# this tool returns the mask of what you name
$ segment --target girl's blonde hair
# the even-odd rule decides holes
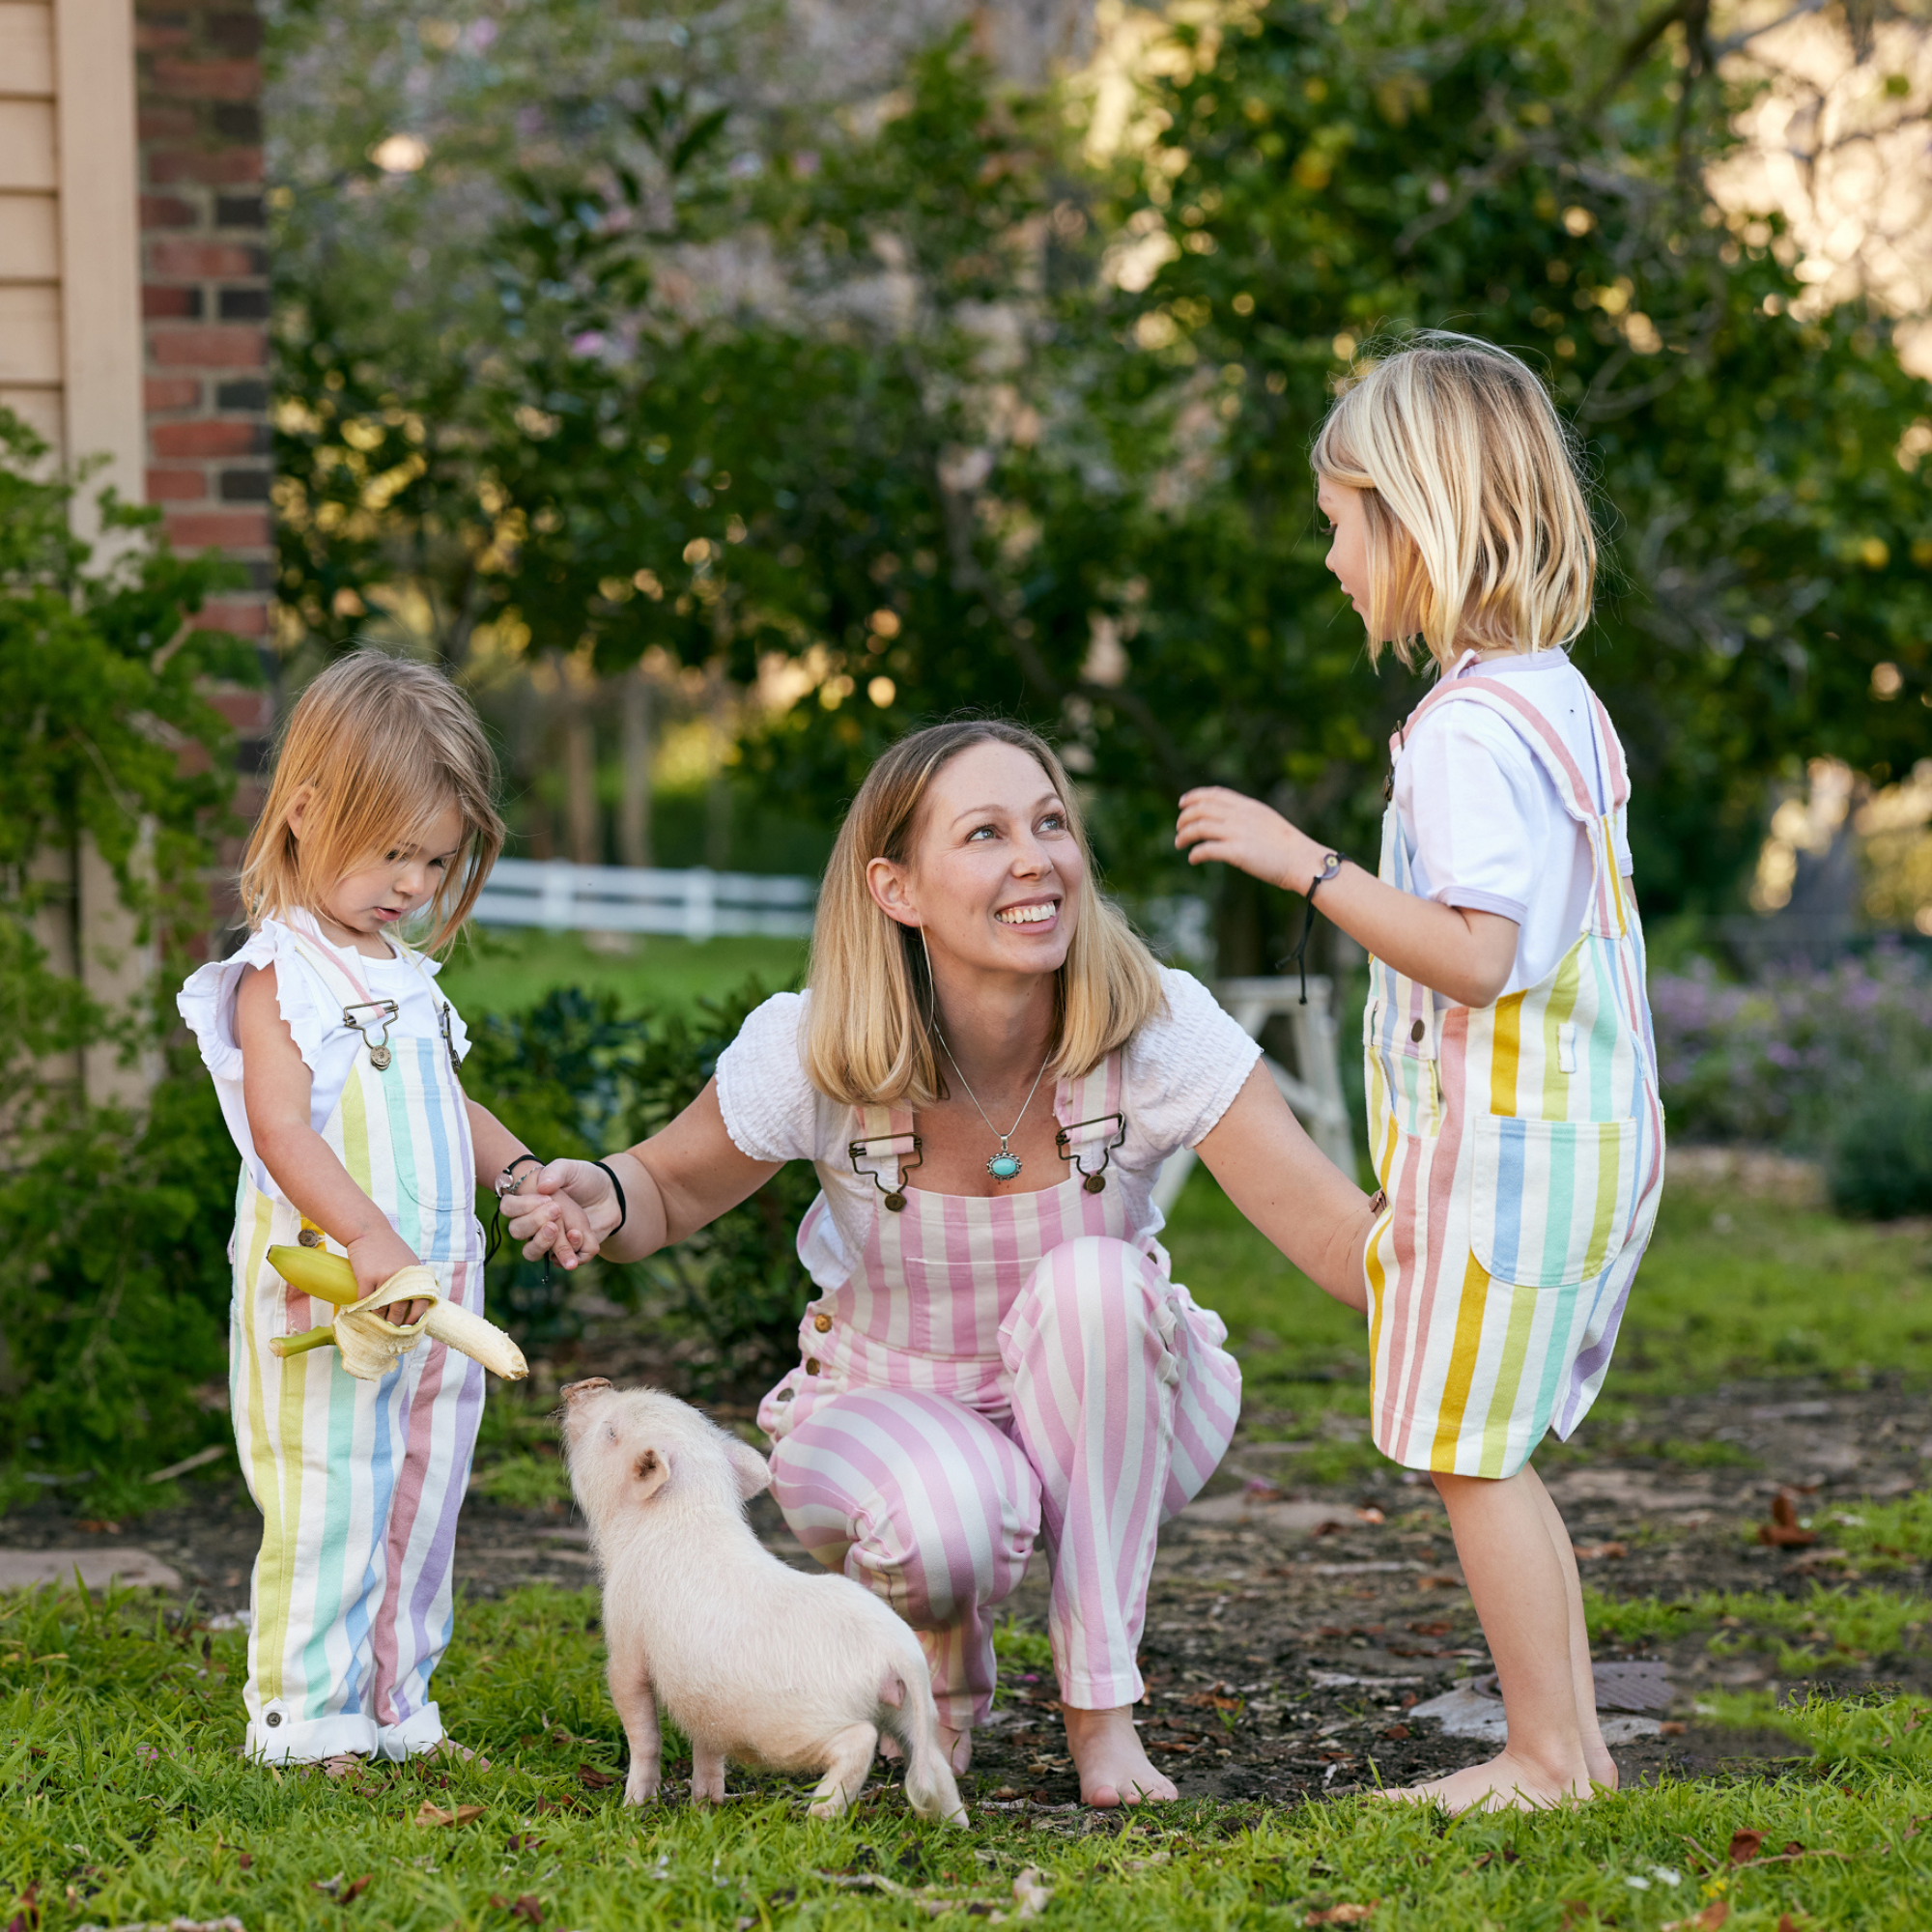
[[[305,690],[284,727],[267,802],[246,848],[240,879],[241,899],[250,926],[293,909],[310,909],[342,877],[402,843],[411,843],[441,810],[454,808],[464,827],[458,852],[427,908],[431,925],[425,942],[432,950],[445,944],[467,918],[503,844],[504,827],[494,806],[497,763],[469,702],[443,673],[426,665],[361,648],[329,665]],[[288,822],[297,804],[303,807],[304,833],[298,841]]]
[[[1404,665],[1412,667],[1417,635],[1444,670],[1468,647],[1530,653],[1569,643],[1589,622],[1598,552],[1573,443],[1540,380],[1521,360],[1488,342],[1431,330],[1354,376],[1329,410],[1311,453],[1317,475],[1363,493],[1367,527],[1369,652],[1373,664],[1391,640]]]
[[[1164,1007],[1158,964],[1120,912],[1098,893],[1085,828],[1065,770],[1049,745],[1031,730],[1001,720],[962,720],[927,727],[900,739],[873,764],[844,819],[823,881],[813,930],[805,1061],[809,1078],[821,1093],[847,1105],[930,1104],[946,1094],[932,1032],[933,992],[921,932],[892,920],[870,895],[866,870],[875,857],[907,865],[917,842],[923,802],[935,775],[957,754],[980,743],[1012,745],[1036,759],[1056,793],[1086,863],[1069,951],[1056,977],[1055,1038],[1051,1065],[1058,1078],[1082,1076]]]

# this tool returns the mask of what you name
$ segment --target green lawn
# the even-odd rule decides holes
[[[721,938],[699,943],[669,937],[635,938],[628,952],[601,951],[579,934],[472,928],[451,952],[440,981],[465,1014],[525,1009],[559,985],[618,993],[627,1004],[650,1004],[687,1010],[700,999],[721,997],[755,974],[771,991],[790,987],[804,972],[808,949],[804,941],[756,938]]]

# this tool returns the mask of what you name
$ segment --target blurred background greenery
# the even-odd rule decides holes
[[[797,8],[283,0],[270,14],[280,668],[285,700],[330,656],[365,640],[441,663],[475,698],[501,749],[514,852],[607,863],[813,873],[867,763],[898,732],[969,705],[1025,717],[1058,740],[1087,797],[1110,886],[1169,953],[1221,975],[1270,970],[1288,950],[1295,903],[1172,852],[1175,795],[1210,780],[1264,796],[1344,849],[1372,851],[1391,729],[1424,687],[1392,665],[1376,675],[1321,562],[1305,451],[1337,381],[1410,326],[1453,326],[1515,346],[1544,371],[1583,442],[1605,547],[1600,617],[1577,647],[1632,752],[1633,829],[1673,1136],[1774,1145],[1825,1166],[1842,1209],[1879,1218],[1932,1211],[1921,1125],[1932,1076],[1932,531],[1924,258],[1932,41],[1915,5],[1752,6],[1208,0],[1034,10],[1085,23],[1063,63],[1011,58],[1012,8],[888,10],[808,59]],[[0,460],[0,1000],[11,1046],[0,1207],[0,1452],[17,1486],[92,1472],[111,1490],[220,1436],[231,1152],[201,1068],[169,1034],[171,993],[201,932],[234,754],[195,678],[246,672],[206,636],[169,646],[210,583],[142,536],[96,558],[46,540],[69,497],[16,437]],[[446,982],[472,1018],[471,1086],[548,1152],[591,1151],[647,1129],[698,1089],[750,1000],[804,970],[790,943],[482,934],[462,943]],[[563,1288],[504,1255],[490,1292],[538,1354],[639,1326],[668,1339],[652,1372],[740,1397],[782,1352],[802,1288],[789,1238],[812,1181],[799,1171],[683,1253]],[[1824,1372],[1865,1334],[1795,1312],[1835,1279],[1841,1222],[1789,1204],[1761,1217],[1799,1270],[1732,1329],[1742,1263],[1687,1207],[1645,1271],[1663,1335],[1703,1312],[1734,1357]],[[1179,1272],[1232,1319],[1258,1393],[1324,1362],[1349,1385],[1343,1328],[1197,1175],[1175,1219]],[[51,973],[35,938],[43,845],[97,835],[162,960],[151,1010],[100,1012]],[[162,1077],[138,1120],[35,1077],[35,1054],[86,1037],[153,1056]],[[1360,962],[1322,928],[1348,1039]],[[1900,1314],[1889,1360],[1919,1361],[1923,1340]]]

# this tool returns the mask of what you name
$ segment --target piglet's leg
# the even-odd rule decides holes
[[[822,1818],[840,1815],[857,1797],[865,1784],[877,1747],[879,1735],[873,1724],[853,1724],[834,1734],[826,1745],[826,1769],[813,1795],[814,1801],[809,1808],[810,1815]]]
[[[693,1739],[692,1799],[694,1803],[721,1803],[725,1795],[725,1757],[723,1751]]]
[[[655,1701],[647,1671],[639,1660],[622,1661],[612,1656],[607,1676],[612,1701],[622,1722],[629,1746],[630,1762],[624,1803],[633,1805],[642,1804],[657,1795],[660,1782],[661,1743]]]

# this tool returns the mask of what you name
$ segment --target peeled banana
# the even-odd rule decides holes
[[[270,1348],[282,1359],[319,1347],[337,1346],[348,1373],[360,1379],[381,1379],[426,1333],[505,1379],[522,1379],[528,1374],[526,1361],[512,1338],[488,1321],[444,1299],[430,1269],[418,1264],[400,1269],[367,1297],[358,1297],[354,1268],[345,1257],[317,1248],[281,1244],[268,1249],[268,1261],[293,1289],[337,1305],[329,1325],[271,1340]],[[404,1326],[387,1321],[377,1311],[392,1304],[419,1300],[431,1304],[417,1321]]]

